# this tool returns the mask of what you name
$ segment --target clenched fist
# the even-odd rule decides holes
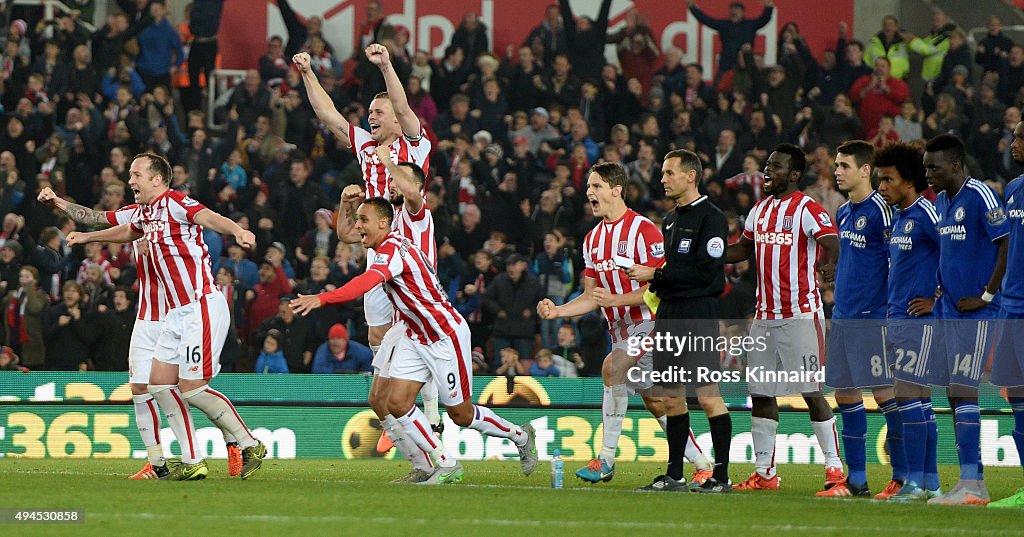
[[[371,44],[365,51],[366,56],[371,63],[383,69],[390,65],[390,58],[388,48],[379,44]]]
[[[306,52],[301,52],[294,55],[292,59],[294,64],[297,65],[301,73],[308,73],[310,68],[311,59],[310,55]]]

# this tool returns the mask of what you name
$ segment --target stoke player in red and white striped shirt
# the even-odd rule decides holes
[[[432,268],[436,268],[436,246],[432,214],[425,202],[422,192],[426,179],[422,169],[414,163],[405,162],[395,163],[385,146],[376,146],[377,156],[385,165],[392,179],[390,197],[395,213],[392,230],[407,239],[423,253],[426,261]],[[413,466],[413,472],[405,479],[427,478],[433,470],[430,460],[404,433],[394,416],[389,415],[387,403],[389,394],[390,363],[394,344],[406,328],[405,323],[392,314],[392,322],[374,353],[374,375],[368,399],[385,430],[378,443],[378,452],[385,452],[390,449],[389,441],[398,447],[400,452]],[[361,242],[361,237],[354,227],[353,217],[359,205],[365,198],[361,189],[354,184],[344,190],[341,214],[336,225],[339,239],[347,243]],[[433,428],[439,435],[442,429],[438,403],[438,388],[435,382],[426,382],[422,392],[424,411]],[[393,311],[382,286],[370,291],[379,290],[386,300],[389,310]],[[368,264],[372,264],[373,251],[368,249]]]
[[[246,247],[254,245],[255,236],[234,222],[209,210],[193,199],[169,188],[171,169],[164,157],[147,153],[136,156],[131,165],[129,182],[138,204],[117,214],[108,223],[119,222],[117,227],[90,233],[70,233],[66,239],[69,245],[100,241],[121,243],[145,238],[148,244],[148,256],[166,306],[155,345],[148,389],[164,413],[182,448],[181,464],[152,468],[157,477],[187,480],[204,478],[208,471],[194,436],[194,426],[185,401],[203,411],[225,434],[226,442],[236,443],[241,452],[242,463],[239,473],[243,479],[250,477],[260,466],[267,449],[250,432],[229,400],[222,394],[209,388],[209,380],[218,373],[220,353],[226,339],[230,316],[225,298],[216,286],[207,249],[202,239],[202,228],[207,227],[219,233],[233,235],[238,243]]]
[[[652,386],[647,376],[640,382],[631,382],[627,373],[631,367],[637,366],[648,371],[652,368],[652,358],[649,353],[638,356],[629,349],[630,340],[651,333],[654,327],[654,314],[642,299],[648,283],[630,279],[624,270],[635,264],[658,268],[665,263],[663,234],[656,224],[626,206],[623,195],[627,180],[624,168],[619,163],[600,163],[592,168],[587,180],[587,197],[595,215],[603,219],[584,239],[584,291],[580,296],[563,305],[557,305],[548,298],[538,303],[538,314],[543,319],[577,317],[601,307],[608,324],[612,342],[612,350],[605,359],[602,371],[604,390],[602,405],[604,432],[599,457],[575,473],[580,478],[594,483],[610,480],[614,474],[614,461],[630,392],[643,392]],[[687,458],[696,464],[703,478],[710,476],[711,465],[692,441],[687,444]],[[665,418],[663,400],[644,396],[645,405],[660,422]]]
[[[806,165],[806,158],[802,150],[790,144],[780,144],[769,156],[764,171],[764,183],[768,197],[756,204],[749,214],[740,241],[729,245],[725,259],[728,264],[744,261],[754,254],[758,281],[756,314],[749,336],[765,343],[748,354],[749,367],[772,371],[780,371],[794,372],[819,370],[823,366],[824,338],[822,303],[816,279],[817,272],[824,283],[832,282],[840,248],[837,231],[828,214],[822,207],[796,189]],[[844,481],[834,417],[830,406],[820,394],[821,384],[814,382],[752,382],[747,385],[753,400],[752,429],[756,471],[745,481],[734,488],[741,490],[778,489],[779,482],[774,463],[775,440],[778,424],[777,396],[803,394],[816,436],[825,458],[826,489]],[[827,254],[827,261],[818,264],[820,248]]]
[[[152,395],[148,393],[148,386],[157,340],[161,331],[161,321],[167,310],[167,304],[157,278],[152,256],[148,255],[148,241],[140,239],[132,244],[139,286],[138,309],[129,347],[129,382],[131,386],[136,425],[147,451],[148,461],[144,468],[130,478],[143,479],[157,477],[152,467],[163,467],[165,463],[159,435],[161,419]],[[39,201],[50,204],[64,212],[79,224],[90,226],[105,227],[128,223],[137,209],[137,205],[130,205],[115,211],[95,211],[59,198],[48,188],[43,188],[38,197]]]
[[[396,162],[412,162],[428,173],[431,146],[419,119],[408,103],[404,88],[392,66],[387,47],[373,43],[365,51],[368,60],[381,69],[388,92],[375,97],[369,107],[369,132],[356,125],[350,124],[334,105],[332,100],[316,79],[316,74],[310,67],[310,55],[304,52],[294,55],[293,62],[298,66],[312,106],[319,120],[323,122],[343,144],[352,148],[357,157],[366,183],[365,194],[367,198],[379,197],[390,198],[391,173],[378,155],[376,148],[383,145],[389,149],[391,159]],[[383,290],[374,289],[364,297],[364,310],[369,328],[368,340],[375,353],[392,320],[393,314]],[[373,255],[371,251],[366,259],[372,259]]]
[[[294,310],[301,315],[324,305],[348,302],[361,296],[373,286],[384,284],[389,297],[406,329],[394,347],[390,365],[390,392],[388,410],[419,448],[428,453],[436,468],[423,483],[442,483],[460,481],[464,471],[452,455],[437,441],[425,416],[415,405],[416,397],[424,384],[438,378],[445,383],[440,398],[453,422],[493,436],[511,440],[518,447],[524,474],[530,475],[537,465],[533,428],[528,424],[521,427],[509,423],[487,408],[472,404],[472,373],[469,330],[467,322],[448,300],[432,266],[423,252],[410,241],[392,230],[393,209],[389,202],[381,198],[373,198],[364,202],[358,209],[354,227],[364,247],[376,249],[369,269],[339,289],[317,295],[301,295],[291,303]]]

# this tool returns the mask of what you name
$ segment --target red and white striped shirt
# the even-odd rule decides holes
[[[761,201],[764,195],[763,189],[764,181],[764,176],[762,172],[757,171],[752,173],[741,173],[725,180],[725,186],[734,191],[739,189],[742,184],[750,185],[753,190],[753,202]]]
[[[146,239],[140,239],[133,242],[131,246],[134,254],[136,268],[139,294],[137,318],[140,320],[159,321],[167,311],[166,301],[164,297],[165,291],[159,284],[157,273]],[[111,225],[130,224],[133,220],[133,216],[139,207],[133,204],[122,208],[116,211],[105,211],[105,216]]]
[[[754,241],[758,281],[756,318],[766,320],[787,319],[803,313],[814,313],[822,308],[822,301],[815,280],[815,266],[819,250],[817,240],[828,235],[837,235],[837,231],[826,210],[811,198],[799,191],[781,199],[770,196],[755,205],[746,218],[743,237]]]
[[[150,277],[160,285],[158,291],[167,310],[185,306],[214,291],[216,287],[208,251],[202,237],[202,227],[194,222],[195,215],[207,208],[194,199],[174,190],[168,190],[150,205],[134,205],[124,222],[121,215],[115,219],[107,218],[113,224],[128,223],[135,231],[143,233],[148,243],[148,261],[151,265]],[[116,212],[121,214],[126,208]]]
[[[630,279],[615,262],[614,257],[629,258],[633,263],[657,268],[664,264],[664,239],[661,230],[650,220],[628,208],[624,215],[614,222],[603,221],[588,233],[584,241],[583,255],[585,267],[584,276],[596,280],[596,285],[617,294],[626,294],[642,288],[646,284]],[[654,315],[646,305],[602,308],[611,332],[622,330],[641,321],[654,319]]]
[[[366,185],[366,198],[382,197],[390,200],[390,174],[375,152],[378,144],[365,129],[349,124],[349,136],[353,150],[359,162]],[[423,169],[425,175],[428,174],[431,145],[425,130],[421,125],[419,136],[415,138],[410,138],[402,134],[390,145],[391,153],[391,158],[395,163],[408,162],[414,163]]]
[[[98,262],[86,257],[80,264],[79,270],[76,276],[76,281],[80,284],[84,284],[87,280],[87,271],[89,266],[94,264],[100,267],[104,280],[107,285],[113,286],[114,284],[110,274],[112,266],[110,261],[102,257]]]
[[[392,226],[392,230],[407,238],[418,248],[423,252],[431,266],[437,268],[437,251],[432,214],[424,201],[420,210],[417,214],[412,214],[406,208],[404,204],[396,209]]]
[[[428,344],[441,340],[455,332],[456,326],[466,322],[449,301],[426,255],[407,238],[391,232],[377,248],[369,268],[385,277],[384,287],[395,309],[398,318],[406,323],[410,337],[422,344]]]

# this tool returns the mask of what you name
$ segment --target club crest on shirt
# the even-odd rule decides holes
[[[685,254],[689,253],[691,246],[692,240],[688,238],[681,239],[677,248],[677,252],[680,253]]]
[[[1001,207],[997,207],[985,213],[990,225],[995,225],[993,226],[1001,225],[1006,222],[1007,218],[1005,213]]]
[[[857,230],[861,230],[865,228],[867,223],[867,219],[866,216],[861,215],[863,216],[858,217],[856,221],[855,222],[855,227]]]
[[[627,251],[627,249],[628,241],[618,241],[617,247],[617,251],[616,249],[618,255],[625,255]]]
[[[650,253],[651,257],[660,258],[664,257],[664,246],[662,242],[657,242],[651,245]]]
[[[906,234],[910,234],[912,231],[914,227],[914,221],[912,220],[907,220],[904,224],[903,229],[903,233]]]
[[[784,230],[788,231],[792,231],[793,221],[793,217],[791,216],[784,216],[782,226]]]
[[[964,207],[960,206],[962,207],[957,207],[956,212],[955,210],[954,217],[955,221],[959,222],[963,221],[963,220],[965,216],[965,211]]]

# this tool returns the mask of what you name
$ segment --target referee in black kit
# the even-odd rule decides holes
[[[669,382],[654,383],[667,395],[680,396],[665,401],[682,401],[679,407],[666,405],[669,458],[667,471],[641,490],[687,490],[683,470],[684,452],[690,426],[686,403],[686,387],[692,386],[708,418],[712,438],[716,465],[712,476],[695,490],[707,493],[722,493],[732,491],[728,476],[728,465],[732,432],[731,418],[724,404],[717,383],[701,375],[720,371],[718,298],[725,288],[724,257],[728,234],[728,224],[725,215],[698,190],[704,172],[698,155],[688,150],[673,150],[664,157],[661,180],[668,198],[675,201],[676,208],[665,217],[662,227],[665,243],[665,264],[657,269],[634,264],[627,272],[631,279],[651,282],[650,289],[661,301],[656,312],[656,333],[662,336],[688,337],[683,349],[665,348],[665,339],[658,342],[661,346],[654,354],[653,371],[686,375]]]

